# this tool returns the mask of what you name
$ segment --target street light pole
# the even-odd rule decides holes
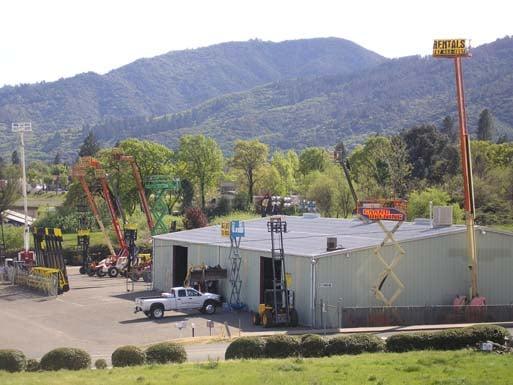
[[[12,123],[12,132],[19,133],[20,135],[20,149],[21,157],[22,179],[22,190],[24,202],[24,251],[28,253],[29,247],[29,238],[28,213],[27,197],[26,178],[26,173],[24,145],[24,132],[31,132],[32,130],[31,122],[19,122],[17,123]]]

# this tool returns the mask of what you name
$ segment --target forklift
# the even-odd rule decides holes
[[[272,277],[272,289],[268,289],[264,291],[264,303],[258,305],[258,312],[252,314],[252,321],[254,325],[261,325],[265,328],[276,326],[289,326],[294,327],[298,326],[299,321],[297,312],[295,308],[295,293],[288,289],[287,276],[285,266],[283,239],[283,233],[287,231],[287,223],[280,217],[271,217],[267,224],[267,228],[271,235]]]

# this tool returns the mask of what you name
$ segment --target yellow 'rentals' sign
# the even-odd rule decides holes
[[[433,56],[438,57],[448,57],[465,56],[469,56],[469,45],[467,39],[442,39],[438,40],[434,40],[433,47]]]

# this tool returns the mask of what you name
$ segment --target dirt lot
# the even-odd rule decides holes
[[[197,311],[191,311],[187,313],[167,312],[165,318],[157,321],[148,319],[141,313],[133,314],[133,299],[138,296],[154,295],[144,283],[136,283],[134,292],[126,292],[126,280],[122,278],[111,279],[81,276],[76,268],[69,268],[69,275],[71,290],[57,298],[50,299],[7,285],[0,286],[0,348],[14,348],[22,350],[28,357],[38,358],[53,348],[64,346],[84,348],[94,357],[109,357],[114,349],[125,344],[143,345],[183,337],[192,337],[191,323],[195,323],[195,336],[209,336],[209,330],[206,326],[207,319],[212,319],[215,323],[215,327],[212,331],[213,335],[227,334],[223,322],[227,321],[232,335],[238,335],[239,321],[243,330],[251,330],[249,313],[223,313],[220,308],[213,316],[205,316]],[[177,327],[178,321],[186,321],[187,327],[180,331]]]

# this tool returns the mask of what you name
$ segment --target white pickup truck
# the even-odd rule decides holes
[[[214,314],[217,306],[221,305],[221,299],[219,295],[210,293],[202,293],[192,288],[174,287],[167,293],[162,293],[161,296],[151,297],[141,297],[135,299],[135,313],[142,311],[148,318],[155,319],[159,319],[163,317],[166,310],[174,310],[179,311],[189,309],[197,309],[201,312],[207,314]]]

